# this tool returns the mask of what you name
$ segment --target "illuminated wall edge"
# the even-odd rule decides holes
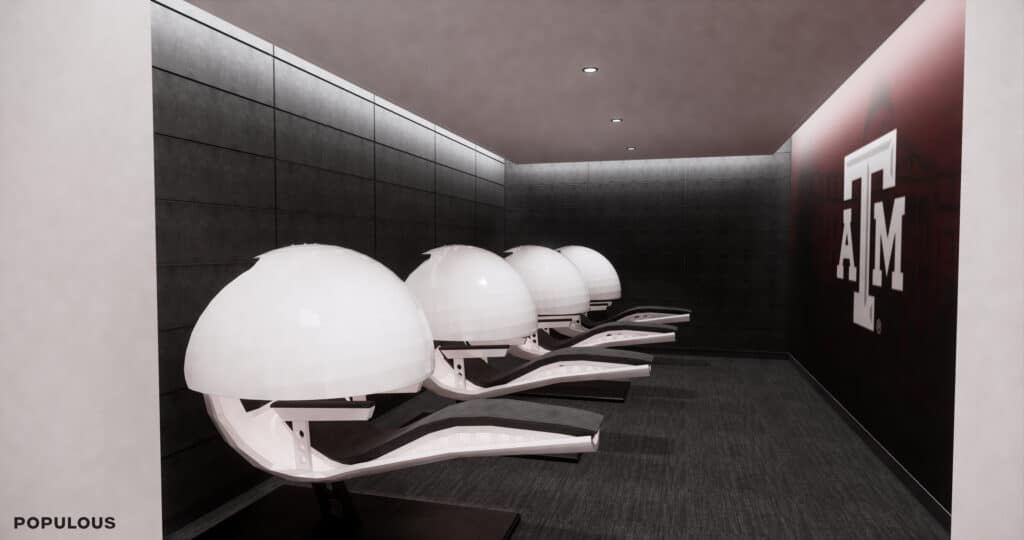
[[[503,157],[413,113],[383,98],[305,60],[258,37],[183,0],[150,0],[154,3],[162,5],[199,22],[280,59],[395,113],[457,142],[473,149],[501,163],[506,162]]]

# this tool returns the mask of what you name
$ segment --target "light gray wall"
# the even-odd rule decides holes
[[[115,517],[116,527],[98,534],[104,538],[144,539],[160,537],[159,439],[153,185],[152,113],[149,7],[147,2],[20,0],[6,3],[0,21],[0,119],[0,388],[3,434],[0,452],[0,534],[3,538],[81,536],[73,531],[13,530],[13,516]]]
[[[961,200],[952,511],[952,537],[958,540],[1016,539],[1024,537],[1024,4],[1019,0],[968,0],[966,18],[964,124]]]

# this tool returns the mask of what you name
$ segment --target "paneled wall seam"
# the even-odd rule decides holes
[[[174,71],[169,69],[154,65],[152,69],[186,80],[204,87],[216,90],[223,93],[257,104],[274,109],[274,105],[227,89],[194,78]]]
[[[189,329],[193,328],[194,324],[189,324],[187,325],[182,325],[171,327],[164,327],[158,328],[158,332],[170,332],[182,330]]]
[[[178,73],[170,70],[154,66],[154,69],[229,95],[276,110],[322,127],[328,129],[358,138],[413,157],[427,161],[437,162],[396,146],[378,141],[375,134],[369,138],[354,132],[337,127],[298,113],[276,107],[276,104],[269,104]],[[203,141],[199,141],[162,132],[155,131],[161,135],[226,149],[264,157],[276,157],[276,141],[275,144],[275,154],[271,156],[223,146]],[[505,185],[477,175],[476,178],[498,186]],[[447,165],[439,164],[450,169],[468,173],[461,169]],[[276,115],[274,115],[274,129],[276,134]],[[303,165],[312,166],[304,163],[299,163]]]
[[[254,206],[250,205],[215,202],[210,202],[198,200],[181,199],[162,197],[158,197],[156,201],[177,204],[195,205],[208,207],[227,208],[239,209],[262,210],[273,210],[276,206]]]
[[[219,149],[262,158],[270,159],[274,159],[274,157],[270,155],[257,153],[207,142],[179,136],[155,130],[154,129],[154,134],[164,137]]]
[[[370,142],[400,153],[426,161],[432,161],[424,157],[398,147],[378,141],[375,136],[371,137],[366,137],[357,133],[333,126],[309,117],[286,110],[274,107],[274,110],[300,119],[318,126],[360,139],[361,141]]]
[[[372,105],[373,101],[367,99],[337,84],[288,61],[274,54],[274,59],[318,80],[323,82],[360,100]],[[276,45],[273,50],[277,50]]]
[[[504,188],[505,184],[502,184],[488,179],[483,177],[477,176],[475,176],[475,178],[488,183],[496,186],[500,186]],[[457,170],[459,169],[454,169]]]
[[[379,98],[385,102],[378,101],[379,96],[375,96],[373,104],[387,111],[413,123],[434,133],[436,133],[436,126],[425,119],[414,118],[409,115],[411,114],[415,115],[409,111],[409,114],[404,114],[404,109],[400,109],[396,110],[397,106],[393,107],[389,106],[391,103],[383,98]]]
[[[280,209],[290,214],[293,214],[326,217],[341,217],[355,219],[373,219],[374,216],[369,214],[365,215],[353,215],[341,211],[321,210],[295,209]],[[408,189],[429,193],[424,190],[416,190],[416,188],[406,188]],[[370,181],[370,180],[360,178],[361,180]],[[387,184],[390,185],[398,185],[396,184]],[[398,186],[402,188],[406,186]]]
[[[249,264],[253,261],[253,257],[240,257],[236,259],[224,259],[224,262],[206,263],[193,262],[181,263],[158,263],[157,269],[177,268],[175,269],[190,268],[217,267],[234,266]],[[174,327],[163,328],[162,326],[161,331],[174,329]],[[187,328],[193,326],[190,324],[180,328]]]
[[[255,45],[212,26],[196,18],[181,11],[170,5],[159,0],[151,0],[152,2],[165,8],[202,26],[238,42],[264,54],[271,56],[271,54]],[[271,48],[273,51],[273,47],[271,44]]]
[[[299,166],[327,173],[334,174],[343,175],[358,179],[373,182],[377,180],[371,176],[367,176],[356,173],[315,165],[299,161],[288,159],[279,158],[274,161],[282,163]],[[398,186],[403,184],[394,184]]]
[[[220,438],[219,434],[215,432],[211,435],[198,439],[190,444],[161,455],[161,460],[166,460],[193,450],[197,447],[207,444]]]
[[[437,190],[437,169],[438,165],[437,160],[437,145],[438,137],[442,136],[435,129],[433,138],[434,146],[434,158],[435,158],[433,170],[433,220],[434,224],[433,237],[433,245],[437,247],[437,197],[438,199]]]
[[[474,152],[475,155],[479,155],[492,160],[504,167],[508,161],[476,144],[468,145],[456,139],[447,136],[439,131],[440,127],[426,120],[411,116],[413,113],[406,114],[406,110],[390,106],[390,102],[386,100],[380,102],[375,99],[371,101],[348,89],[303,68],[282,57],[277,56],[277,46],[270,44],[271,52],[267,52],[252,44],[203,22],[159,0],[150,0],[153,2],[212,31],[238,42],[266,56],[272,60],[272,66],[275,60],[284,63],[298,70],[354,97],[382,108],[406,120],[410,121]],[[159,66],[152,67],[186,79],[199,84],[251,101],[276,108],[276,99],[270,104],[187,76]],[[322,123],[284,109],[278,109],[313,122]],[[366,139],[357,134],[344,130],[339,130],[354,135]],[[481,177],[482,179],[501,185],[500,183]],[[455,167],[448,167],[453,169],[462,170]],[[376,141],[376,133],[372,140]]]
[[[507,235],[508,233],[507,206],[507,189],[502,189],[502,204],[503,204],[501,213],[502,227],[502,236],[501,240],[502,244],[501,249],[505,249],[509,248]],[[506,163],[505,170],[505,177],[506,185],[509,181],[508,168],[508,163]]]
[[[377,203],[377,174],[376,167],[377,161],[376,157],[378,145],[374,144],[372,148],[372,162],[373,184],[372,194],[373,212],[372,228],[373,240],[373,254],[374,258],[378,258],[379,249],[378,244],[377,218],[378,214]],[[375,106],[371,108],[371,132],[375,143],[377,139],[376,126],[377,126],[376,115],[377,108]]]
[[[278,167],[277,163],[278,159],[277,144],[278,135],[277,124],[277,114],[272,114],[273,130],[273,151],[275,163],[273,167],[274,217],[274,243],[275,247],[280,247],[280,232],[278,220],[280,211],[278,198],[279,194],[278,179]],[[272,88],[272,100],[274,109],[277,110],[276,88],[277,84],[276,67],[276,62],[272,60],[276,57],[276,47],[271,44],[271,53],[272,59],[271,66],[272,74],[271,78]]]
[[[183,386],[184,387],[179,387],[167,390],[160,391],[160,396],[163,397],[172,395],[192,391],[188,388]]]

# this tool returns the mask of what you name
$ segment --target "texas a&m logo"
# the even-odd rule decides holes
[[[881,326],[875,315],[875,299],[870,293],[870,286],[883,287],[883,275],[889,273],[891,290],[903,292],[904,278],[902,270],[902,225],[906,210],[905,195],[893,199],[890,217],[887,221],[883,201],[872,201],[872,176],[881,174],[881,187],[883,192],[896,186],[896,151],[897,131],[894,130],[846,156],[844,164],[843,201],[850,201],[853,197],[853,185],[856,180],[859,184],[859,240],[858,253],[855,258],[851,227],[853,208],[843,209],[843,233],[836,273],[838,279],[846,279],[857,283],[858,287],[853,296],[853,322],[864,328],[881,332]]]

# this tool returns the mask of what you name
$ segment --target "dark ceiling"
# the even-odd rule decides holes
[[[805,118],[903,22],[922,0],[303,0],[193,0],[196,5],[517,163],[541,162],[773,153]],[[580,69],[587,64],[601,67],[598,73],[585,76]],[[611,117],[625,118],[621,124],[610,124]]]

